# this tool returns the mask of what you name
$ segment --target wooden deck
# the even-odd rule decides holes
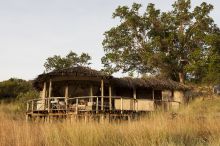
[[[180,102],[174,101],[150,100],[152,99],[137,99],[125,97],[111,96],[86,96],[82,97],[76,97],[72,98],[60,97],[53,97],[42,99],[35,99],[27,101],[27,107],[26,116],[27,120],[34,119],[39,119],[47,121],[53,119],[71,119],[69,120],[78,119],[82,119],[82,116],[84,120],[92,119],[109,119],[109,120],[113,119],[122,118],[130,120],[132,118],[136,117],[142,113],[152,112],[158,109],[165,110],[165,111],[170,110],[174,110],[180,107]]]

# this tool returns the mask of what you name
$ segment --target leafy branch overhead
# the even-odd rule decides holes
[[[55,55],[52,57],[47,58],[45,63],[44,66],[46,70],[46,72],[55,70],[60,69],[71,67],[80,66],[88,66],[92,63],[88,62],[91,60],[91,56],[88,55],[90,54],[84,53],[80,54],[82,55],[77,55],[77,54],[71,51],[69,51],[71,52],[64,57],[59,56],[61,55]]]
[[[213,19],[209,15],[213,7],[213,6],[204,2],[199,6],[197,6],[192,10],[190,0],[177,0],[172,6],[172,11],[163,12],[155,8],[154,4],[149,4],[143,13],[140,12],[141,5],[134,2],[130,9],[128,6],[119,6],[113,14],[113,18],[118,18],[120,21],[119,25],[112,28],[104,33],[105,38],[104,38],[103,43],[105,55],[102,59],[102,62],[106,70],[111,73],[121,70],[124,72],[133,72],[135,71],[142,74],[148,73],[157,74],[184,82],[186,74],[192,77],[200,78],[203,77],[202,73],[207,71],[207,64],[210,59],[213,50],[216,46],[212,43],[220,36],[219,29],[215,24]]]

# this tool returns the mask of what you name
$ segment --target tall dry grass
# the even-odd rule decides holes
[[[117,123],[106,123],[108,122],[100,123],[93,122],[85,123],[84,121],[71,123],[67,121],[63,122],[46,123],[34,122],[25,122],[24,118],[16,112],[16,106],[12,105],[0,105],[0,145],[5,146],[42,146],[46,145],[57,146],[66,146],[70,145],[77,146],[116,146],[120,145],[125,146],[131,146],[160,145],[164,146],[173,145],[184,145],[191,146],[211,145],[215,146],[220,145],[220,118],[216,117],[210,113],[201,116],[196,112],[192,112],[196,105],[200,105],[202,101],[197,101],[199,102],[180,111],[174,119],[169,113],[156,113],[147,118],[144,118],[138,121]],[[213,102],[220,103],[220,99]]]

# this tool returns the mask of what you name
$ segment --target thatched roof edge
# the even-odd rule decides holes
[[[134,88],[141,87],[145,87],[157,89],[161,89],[178,90],[188,90],[189,88],[189,87],[183,84],[167,79],[160,79],[152,77],[137,78],[125,77],[123,78],[112,78],[111,81],[115,86],[122,87]]]

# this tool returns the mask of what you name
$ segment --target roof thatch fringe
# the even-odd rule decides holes
[[[107,75],[100,71],[95,70],[88,67],[76,66],[78,67],[74,67],[62,69],[53,71],[49,73],[46,74],[49,75],[60,75],[64,76],[69,75],[76,76],[80,76],[95,77],[106,77]]]
[[[122,78],[115,78],[111,79],[111,81],[115,86],[122,87],[134,88],[139,87],[145,87],[159,89],[164,89],[181,90],[186,90],[190,88],[187,86],[174,81],[165,79],[160,79],[151,77],[137,78],[126,77]]]

